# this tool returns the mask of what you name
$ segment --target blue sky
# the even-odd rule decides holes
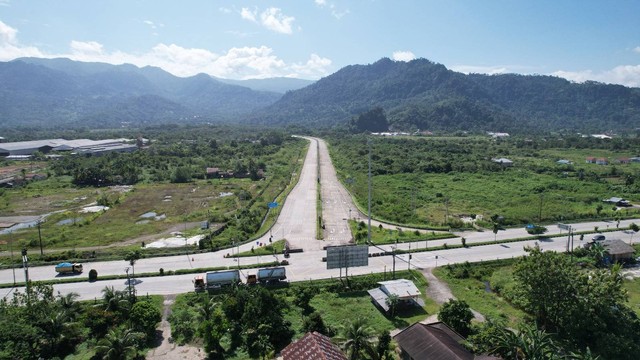
[[[591,80],[640,87],[640,2],[631,0],[610,1],[484,0],[350,0],[228,1],[202,0],[180,1],[158,0],[60,0],[0,0],[0,62],[24,56],[47,57],[67,57],[75,60],[158,66],[178,76],[189,76],[202,72],[224,78],[239,79],[283,76],[316,79],[326,76],[347,65],[372,63],[383,57],[406,61],[415,58],[426,58],[461,72],[543,74],[561,76],[577,82]]]

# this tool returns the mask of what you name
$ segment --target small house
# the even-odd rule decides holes
[[[587,157],[586,159],[586,163],[596,163],[596,158],[594,157]]]
[[[595,162],[598,165],[608,165],[608,160],[605,158],[597,158]]]
[[[491,161],[492,161],[499,164],[504,168],[505,167],[510,167],[513,165],[513,161],[509,159],[505,158],[492,158]]]
[[[632,246],[628,244],[621,240],[613,239],[601,241],[601,243],[608,253],[608,257],[611,263],[619,262],[623,262],[634,258],[635,250]]]
[[[618,163],[623,164],[629,164],[631,162],[630,158],[619,158],[618,160],[617,158]]]
[[[612,197],[608,199],[604,199],[603,202],[610,203],[615,205],[619,207],[626,207],[631,206],[631,203],[625,199],[623,198],[616,197]]]
[[[464,338],[452,329],[442,322],[437,322],[428,324],[416,323],[406,328],[393,337],[397,343],[401,350],[400,358],[403,360],[430,360],[432,359],[453,360],[500,359],[496,357],[485,355],[475,355],[467,350],[462,344],[464,342]]]
[[[378,282],[380,287],[374,289],[368,290],[374,304],[381,308],[386,312],[390,312],[390,308],[387,302],[388,296],[395,295],[398,299],[398,305],[402,306],[405,305],[415,305],[424,306],[424,301],[420,298],[421,292],[412,281],[405,279],[396,279],[398,280],[393,280]]]
[[[220,176],[220,169],[216,167],[207,167],[206,170],[206,177],[209,178],[219,178]]]
[[[342,352],[338,346],[332,343],[330,338],[317,332],[310,332],[312,333],[307,333],[300,339],[290,344],[282,350],[280,354],[283,360],[347,360],[346,355]]]

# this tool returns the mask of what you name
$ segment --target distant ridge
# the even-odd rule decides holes
[[[296,125],[319,128],[337,127],[346,128],[351,119],[378,107],[384,110],[391,130],[408,131],[422,130],[443,131],[491,131],[521,133],[563,131],[601,133],[606,131],[623,132],[636,131],[640,123],[640,89],[592,82],[573,83],[561,78],[549,76],[507,74],[501,75],[462,74],[425,59],[402,62],[384,58],[369,65],[351,65],[315,82],[284,78],[237,81],[217,79],[203,73],[185,78],[177,77],[157,67],[78,62],[67,59],[22,58],[9,62],[0,62],[0,126],[99,127],[141,126],[165,123],[186,123],[237,122],[278,126]]]
[[[223,83],[205,74],[184,78],[177,77],[161,69],[153,67],[140,68],[129,64],[120,65],[80,62],[62,58],[56,59],[23,58],[8,62],[0,62],[0,126],[65,126],[118,127],[125,123],[133,126],[171,122],[176,123],[234,121],[255,110],[273,104],[282,94],[266,91],[256,91],[247,87]]]
[[[640,123],[640,89],[592,82],[577,84],[558,77],[514,74],[496,75],[463,74],[449,70],[444,66],[425,59],[418,59],[408,62],[398,62],[384,58],[372,64],[347,66],[305,88],[287,93],[277,102],[256,114],[252,119],[257,122],[284,124],[303,124],[313,126],[343,126],[353,117],[378,106],[385,110],[391,127],[397,130],[462,130],[527,132],[534,131],[557,131],[562,130],[601,131],[610,130],[621,131],[637,128]]]

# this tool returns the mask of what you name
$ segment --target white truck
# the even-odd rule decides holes
[[[73,263],[63,262],[55,266],[55,270],[57,273],[64,274],[79,274],[83,271],[83,267],[82,264],[77,263]]]
[[[283,267],[275,267],[269,268],[259,269],[257,273],[257,281],[262,284],[269,283],[278,282],[286,279],[286,269]]]
[[[218,289],[224,286],[228,286],[240,283],[240,274],[239,270],[227,270],[221,271],[207,272],[204,276],[200,275],[196,276],[193,282],[194,286],[196,292],[214,289]]]

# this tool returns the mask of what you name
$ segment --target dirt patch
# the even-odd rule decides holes
[[[188,359],[205,359],[206,357],[202,349],[194,346],[187,345],[183,346],[179,346],[174,343],[171,337],[171,330],[168,318],[171,312],[171,307],[175,300],[175,295],[166,295],[163,304],[164,306],[162,320],[157,330],[159,334],[158,339],[158,345],[147,353],[146,359],[150,360],[155,359],[175,360]]]
[[[426,291],[427,295],[440,305],[443,304],[451,299],[456,299],[447,284],[436,277],[432,272],[433,268],[427,268],[422,271],[422,273],[428,281],[428,285]],[[475,310],[471,309],[476,321],[485,322],[485,317]],[[421,322],[426,323],[437,321],[437,315],[433,315]]]

